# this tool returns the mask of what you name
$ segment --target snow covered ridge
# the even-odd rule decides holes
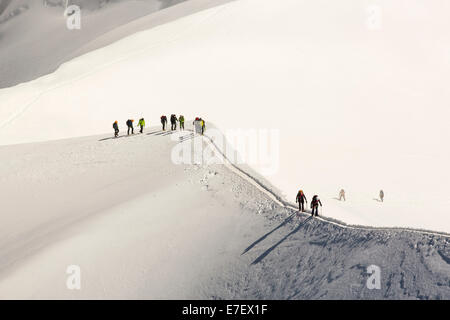
[[[242,147],[242,143],[245,142],[245,137],[240,136],[238,143],[231,144],[225,135],[221,134],[219,130],[209,130],[205,137],[207,140],[206,146],[202,143],[194,143],[191,145],[184,143],[181,149],[179,144],[172,149],[172,161],[176,164],[199,164],[204,165],[219,164],[228,165],[231,170],[248,181],[282,207],[292,210],[299,210],[296,204],[286,200],[278,194],[279,191],[266,179],[261,177],[249,167],[244,165],[241,155],[246,154],[246,150],[238,151]],[[445,238],[450,238],[450,233],[438,232],[422,229],[417,229],[397,227],[398,228],[374,227],[348,224],[331,217],[321,217],[315,219],[347,229],[388,231],[402,231],[426,235],[439,236]],[[178,140],[185,141],[191,137],[190,134],[187,139],[185,133],[171,134],[172,140]],[[191,157],[180,157],[180,149],[183,155],[191,152]],[[194,157],[200,151],[202,157]],[[253,163],[251,164],[261,166],[261,163]],[[212,146],[216,152],[211,152]],[[235,136],[233,131],[230,136]],[[180,139],[180,135],[186,138]],[[275,165],[272,161],[271,166]]]
[[[381,24],[374,24],[367,6],[359,1],[345,1],[345,5],[332,2],[325,8],[314,2],[283,1],[283,5],[274,1],[240,0],[192,14],[153,29],[131,34],[126,38],[66,63],[56,72],[35,81],[0,91],[0,143],[4,145],[76,137],[107,132],[114,120],[144,117],[152,125],[158,122],[161,114],[182,113],[187,117],[202,115],[208,123],[215,123],[222,132],[232,129],[278,130],[280,137],[278,171],[269,178],[283,198],[293,201],[299,189],[304,190],[309,200],[316,193],[324,203],[323,215],[351,224],[378,227],[403,227],[450,232],[449,199],[450,182],[448,141],[449,94],[444,84],[449,82],[448,47],[440,40],[448,37],[450,26],[442,8],[449,4],[442,1],[424,4],[420,0],[403,3],[386,1],[380,2]],[[346,189],[347,202],[336,200],[340,189]],[[385,190],[385,203],[376,201],[380,189]]]
[[[181,131],[171,135],[171,138],[175,141],[187,139],[191,139],[193,143],[191,144],[185,143],[176,145],[172,150],[171,159],[174,164],[198,164],[202,165],[217,164],[224,164],[225,162],[230,162],[234,164],[245,164],[258,167],[261,174],[265,176],[269,176],[275,174],[279,169],[279,149],[280,139],[278,130],[258,129],[230,129],[223,133],[212,126],[207,132],[207,136],[211,143],[205,149],[203,141],[191,138],[195,136],[194,132],[186,138],[186,133]]]
[[[258,184],[252,170],[245,170],[245,176],[227,164],[189,165],[171,163],[171,152],[176,145],[190,143],[190,131],[185,132],[181,140],[175,141],[170,137],[175,133],[161,131],[159,127],[149,127],[141,134],[127,136],[122,131],[119,138],[113,138],[111,134],[31,144],[0,146],[0,187],[3,196],[0,231],[0,298],[63,299],[376,299],[448,299],[450,295],[449,277],[450,271],[449,239],[438,235],[428,235],[399,230],[374,230],[345,228],[302,214],[297,216],[297,210],[281,205]],[[70,282],[73,270],[81,270],[81,276],[75,286]],[[377,280],[372,283],[371,266],[378,266]],[[202,141],[208,146],[208,138],[197,136],[191,139]]]
[[[8,6],[12,0],[4,0],[0,1],[0,16],[1,16]]]
[[[61,64],[89,51],[106,45],[124,36],[120,30],[115,34],[110,34],[116,29],[125,26],[142,18],[141,25],[145,24],[148,28],[171,20],[171,12],[153,18],[147,16],[178,4],[182,3],[187,0],[13,0],[0,0],[0,88],[8,87],[32,80],[55,71]],[[65,8],[71,5],[75,5],[82,9],[82,28],[78,30],[67,29],[65,19],[63,15]],[[103,39],[98,44],[94,41],[99,38]],[[175,11],[173,18],[179,16]]]
[[[28,5],[21,5],[2,17],[1,15],[2,13],[6,8],[0,9],[0,24],[2,24],[15,17],[19,15],[29,9]]]

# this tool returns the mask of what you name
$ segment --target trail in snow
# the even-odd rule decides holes
[[[0,239],[0,298],[64,298],[75,299],[98,298],[204,298],[271,299],[364,298],[371,299],[394,298],[445,298],[450,296],[448,259],[450,255],[448,239],[441,236],[419,234],[406,231],[348,229],[316,219],[295,216],[296,210],[281,205],[272,194],[238,170],[229,165],[174,165],[171,160],[171,150],[180,140],[172,140],[173,132],[161,132],[152,128],[142,134],[114,139],[107,135],[34,144],[0,147],[0,155],[4,161],[0,165],[0,191],[4,195]],[[372,263],[382,268],[382,291],[369,291],[365,286],[365,268]],[[71,291],[66,288],[66,267],[73,264],[80,265],[82,272],[82,291]],[[199,141],[206,143],[208,139],[185,132],[180,143],[190,145]]]
[[[427,4],[428,14],[420,13],[421,1],[412,1],[405,10],[404,4],[384,1],[381,5],[391,18],[377,33],[368,29],[362,18],[366,8],[360,1],[346,0],[344,5],[328,1],[326,10],[315,2],[256,0],[216,1],[223,5],[201,11],[200,1],[190,0],[158,14],[159,18],[175,10],[180,18],[184,10],[189,15],[145,31],[147,20],[122,27],[117,35],[112,31],[96,44],[100,46],[115,38],[121,40],[67,62],[54,73],[19,86],[0,90],[0,145],[50,140],[104,133],[114,120],[143,116],[151,122],[168,110],[191,117],[198,113],[225,132],[229,129],[257,130],[270,129],[279,130],[278,171],[268,179],[285,199],[293,198],[299,189],[318,194],[327,202],[325,214],[351,225],[365,225],[373,227],[403,227],[449,233],[450,228],[448,192],[450,179],[447,167],[450,154],[443,146],[448,140],[448,91],[443,88],[450,76],[444,45],[435,39],[446,38],[448,20],[442,9],[443,3]],[[348,202],[339,202],[334,199],[341,188],[347,190]],[[382,204],[372,200],[382,188],[386,193],[386,201]],[[250,163],[255,172],[261,172],[259,165]],[[343,82],[342,74],[349,74]]]
[[[205,21],[201,21],[197,24],[194,24],[177,33],[169,35],[160,43],[152,44],[149,46],[134,51],[130,51],[125,55],[106,63],[102,63],[79,75],[68,80],[59,82],[35,94],[31,100],[31,101],[26,102],[19,108],[9,115],[7,118],[0,122],[0,131],[4,126],[14,125],[14,121],[21,116],[31,108],[44,96],[52,92],[65,87],[70,86],[77,82],[87,78],[90,76],[110,67],[132,58],[137,55],[142,54],[143,52],[151,50],[171,42],[174,42],[184,34],[191,31],[191,29],[197,27]],[[205,17],[205,20],[212,18],[218,12],[214,12],[209,16]]]
[[[220,149],[217,145],[206,133],[205,137],[212,144],[221,155],[225,161],[225,164],[234,172],[247,180],[260,190],[266,194],[279,205],[292,210],[298,211],[298,207],[290,203],[274,192],[271,188],[266,186],[267,183],[264,183],[254,176],[242,169],[237,165],[231,162],[227,157],[224,151]],[[396,231],[406,231],[416,233],[439,236],[450,238],[450,234],[443,232],[439,232],[402,227],[376,227],[364,226],[350,225],[332,218],[328,217],[317,216],[315,219],[338,226],[343,228],[365,230],[373,230]],[[301,212],[297,213],[303,215],[307,215],[307,213]],[[231,147],[228,144],[227,147]]]
[[[164,133],[151,129],[142,134],[114,139],[107,137],[91,137],[28,145],[0,147],[0,155],[3,160],[0,164],[0,190],[3,196],[0,232],[0,298],[204,298],[199,290],[213,278],[246,266],[233,262],[246,241],[246,226],[258,223],[263,228],[264,218],[245,214],[249,210],[241,209],[234,196],[235,185],[230,183],[226,169],[220,166],[210,167],[173,165],[169,154],[175,142],[171,141],[169,132]],[[82,291],[71,291],[66,288],[66,267],[73,264],[80,265],[83,275]]]
[[[61,58],[109,45],[68,62],[52,74],[0,92],[0,143],[11,145],[0,149],[0,192],[3,196],[0,231],[0,297],[135,298],[272,298],[276,299],[363,298],[441,299],[450,297],[448,166],[449,152],[443,147],[448,139],[448,91],[443,87],[449,80],[448,49],[435,39],[446,38],[449,29],[442,2],[428,4],[425,12],[419,0],[401,4],[384,1],[380,4],[389,15],[379,33],[368,30],[361,17],[366,8],[359,1],[346,0],[345,5],[329,2],[326,7],[313,2],[258,0],[241,0],[200,12],[202,1],[190,1],[169,11],[128,24],[90,41],[84,36],[94,29],[86,28],[73,45],[86,44],[79,52],[54,52],[39,62],[40,71],[21,64],[3,62],[0,68],[21,77],[29,70],[41,74],[44,69],[61,64]],[[103,132],[113,120],[140,114],[151,121],[170,108],[174,112],[200,114],[223,129],[272,127],[280,131],[280,171],[267,182],[254,170],[227,161],[226,166],[176,166],[170,162],[170,133],[153,133],[114,140],[89,137],[25,145],[13,143],[50,140]],[[327,217],[310,218],[294,216],[297,208],[286,199],[299,185],[331,200],[342,185],[351,192],[350,202],[340,203],[332,200],[325,203]],[[15,58],[31,52],[22,48],[41,38],[42,30],[31,28],[28,41],[18,41],[15,32],[3,32],[31,17],[32,9],[0,25],[3,56]],[[65,266],[79,262],[86,277],[83,292],[70,292],[65,286]],[[365,287],[367,265],[376,264],[382,269],[382,290],[370,291]],[[387,191],[387,201],[382,205],[374,202],[371,195],[381,187]],[[197,12],[149,31],[145,28],[171,19],[170,11],[180,18],[184,13]],[[54,24],[60,23],[46,12],[32,17]],[[185,144],[204,139],[189,135],[181,139]],[[55,45],[62,38],[60,33],[46,40]],[[227,1],[208,1],[207,7]],[[132,7],[125,20],[136,14]],[[1,81],[18,81],[11,76]],[[120,12],[120,4],[111,10]]]

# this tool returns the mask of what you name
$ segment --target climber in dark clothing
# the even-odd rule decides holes
[[[318,209],[319,203],[322,208],[322,204],[318,196],[316,195],[314,195],[312,200],[311,203],[312,212],[312,216],[318,216]]]
[[[115,137],[118,137],[119,131],[118,123],[116,120],[113,124],[113,128],[115,131]]]
[[[175,114],[172,114],[170,119],[171,123],[171,130],[173,130],[171,131],[176,130],[177,124],[178,119],[177,118]]]
[[[307,202],[306,196],[304,194],[302,190],[300,190],[297,195],[296,198],[296,204],[298,201],[299,205],[299,211],[304,212],[304,203]]]
[[[134,133],[134,129],[133,124],[134,120],[130,119],[128,120],[127,120],[126,124],[128,128],[127,134],[129,135],[130,133],[130,128],[133,135]]]
[[[161,118],[162,130],[165,131],[165,129],[167,122],[167,117],[164,115],[162,115]]]

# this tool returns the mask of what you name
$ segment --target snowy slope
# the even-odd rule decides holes
[[[202,139],[186,132],[178,136],[151,128],[141,135],[113,139],[105,135],[41,143],[0,147],[0,168],[2,203],[0,234],[0,298],[63,299],[227,299],[348,299],[417,299],[450,299],[450,263],[449,238],[394,230],[367,230],[343,228],[321,220],[296,215],[296,211],[281,206],[266,193],[257,188],[251,170],[244,178],[226,165],[176,165],[170,160],[173,147],[178,144],[191,146]],[[367,290],[366,267],[372,264],[380,266],[382,273],[382,290]],[[72,265],[81,267],[81,290],[68,290],[66,268]]]
[[[0,144],[10,144],[97,134],[109,131],[112,121],[119,119],[121,126],[127,118],[143,116],[154,125],[162,113],[183,113],[189,117],[201,115],[224,131],[230,128],[272,128],[280,130],[280,159],[278,172],[268,178],[291,202],[300,187],[308,197],[318,193],[324,203],[323,214],[350,223],[377,226],[402,226],[450,232],[449,170],[450,152],[446,146],[449,140],[448,122],[450,97],[446,85],[450,79],[448,59],[449,48],[446,39],[450,28],[447,16],[448,3],[444,1],[424,2],[419,0],[404,2],[378,1],[383,13],[381,30],[372,30],[366,26],[368,2],[352,0],[340,1],[295,1],[240,0],[209,9],[134,35],[66,63],[54,73],[26,84],[0,91]],[[346,188],[348,201],[342,204],[335,199],[340,188]],[[375,200],[381,188],[386,192],[386,202],[382,204]]]
[[[123,26],[141,17],[161,10],[179,3],[185,0],[71,0],[68,4],[75,4],[81,7],[82,19],[81,30],[67,30],[64,14],[66,0],[2,0],[0,4],[0,88],[14,85],[23,82],[28,81],[52,72],[62,63],[70,60],[84,51],[85,46],[92,48],[92,42],[110,31]],[[152,22],[158,24],[157,20]]]
[[[264,218],[243,214],[249,211],[241,208],[232,195],[232,186],[223,167],[213,168],[174,165],[170,161],[171,148],[179,141],[172,141],[170,134],[151,129],[146,134],[113,140],[104,136],[59,141],[54,143],[30,144],[0,148],[2,162],[0,166],[2,203],[0,242],[1,259],[0,270],[0,298],[186,298],[200,296],[196,283],[202,284],[216,275],[216,270],[232,264],[242,247],[248,225],[256,223],[263,227]],[[66,268],[70,265],[81,266],[83,281],[81,291],[71,291],[66,288]]]

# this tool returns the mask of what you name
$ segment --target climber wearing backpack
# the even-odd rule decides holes
[[[141,118],[138,123],[138,124],[140,128],[140,133],[143,133],[143,130],[145,126],[145,122],[144,118]]]
[[[130,128],[132,132],[133,135],[134,133],[134,129],[133,124],[134,120],[130,119],[129,118],[126,122],[126,124],[128,128],[127,135],[131,134],[130,133]]]
[[[115,131],[115,137],[118,137],[119,132],[118,121],[115,121],[113,124],[113,128]]]
[[[195,133],[200,134],[201,134],[202,129],[201,126],[201,119],[198,117],[197,116],[193,122]]]
[[[298,201],[299,207],[299,211],[304,212],[304,205],[305,201],[307,204],[307,199],[302,190],[300,190],[297,195],[296,198],[296,204]]]
[[[202,136],[204,134],[205,128],[205,121],[201,118],[200,117],[201,132]]]
[[[170,119],[171,123],[171,128],[172,132],[174,130],[176,130],[176,124],[178,120],[175,114],[172,114]]]
[[[181,115],[179,116],[180,130],[184,130],[184,122],[185,120],[183,115]]]
[[[322,208],[322,204],[318,196],[316,195],[314,195],[311,202],[312,214],[312,216],[318,216],[318,209],[319,203]]]
[[[161,118],[162,130],[165,131],[165,129],[167,122],[167,117],[164,115],[162,115]]]

